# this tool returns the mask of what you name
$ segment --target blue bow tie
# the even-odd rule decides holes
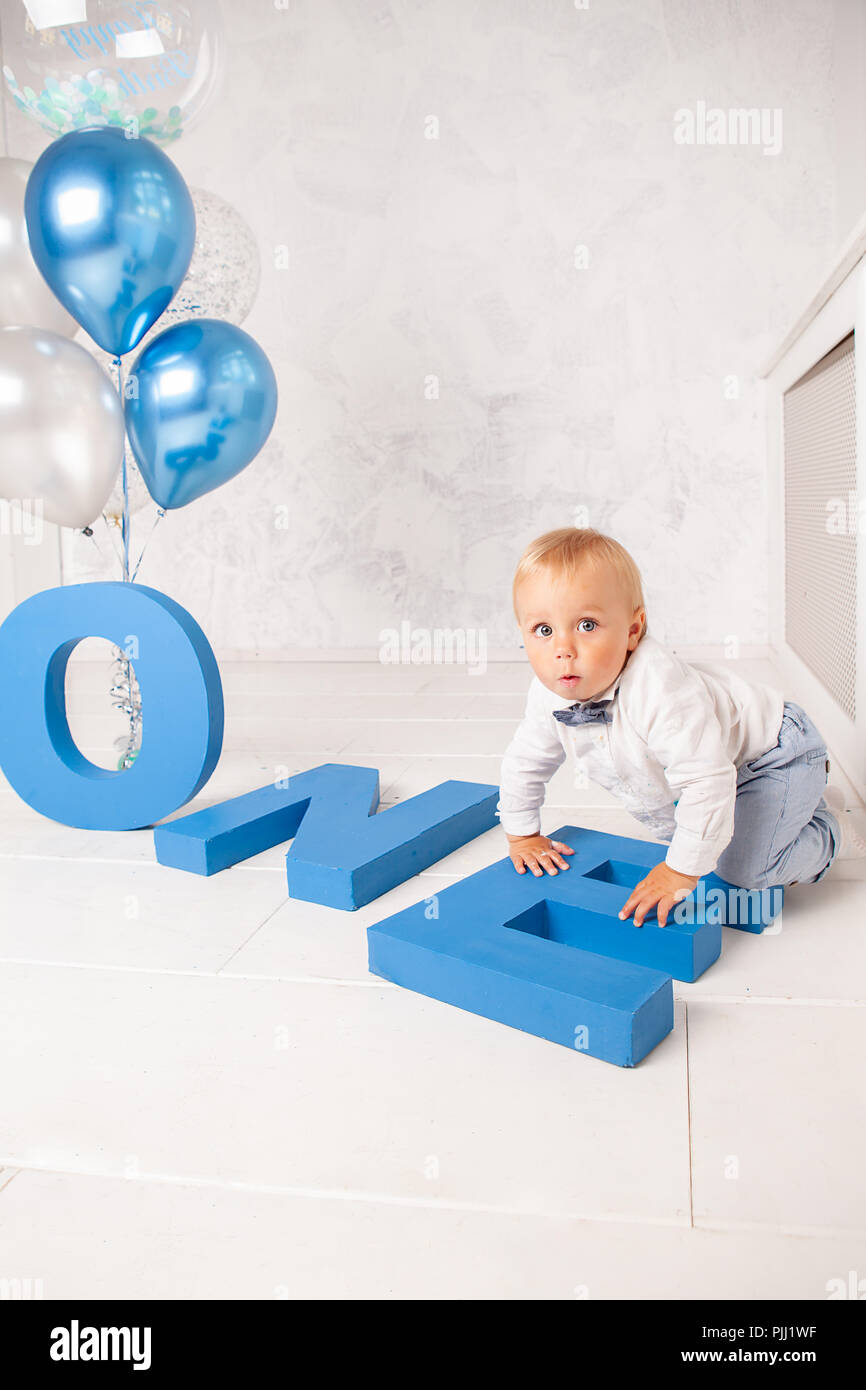
[[[575,704],[565,709],[553,711],[554,718],[568,726],[573,726],[594,721],[605,722],[611,722],[613,717],[609,707],[614,703],[612,699],[601,701],[591,701]]]

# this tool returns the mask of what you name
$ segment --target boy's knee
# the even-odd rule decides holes
[[[723,854],[715,871],[719,877],[733,886],[748,889],[761,890],[775,886],[778,880],[766,863],[756,857],[751,859],[747,856],[739,855],[726,866]]]

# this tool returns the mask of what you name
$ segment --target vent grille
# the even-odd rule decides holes
[[[855,372],[854,336],[852,332],[784,394],[786,640],[850,718],[855,719],[856,665],[856,554],[857,546]]]

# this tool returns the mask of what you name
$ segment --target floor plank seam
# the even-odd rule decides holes
[[[253,929],[248,937],[236,947],[223,963],[217,969],[214,973],[218,976],[236,955],[247,946],[277,913],[281,911],[285,904],[281,902],[259,923]]]
[[[691,1113],[690,1082],[690,1067],[688,1021],[688,1004],[683,1000],[685,1047],[685,1056],[687,1099],[687,1126],[688,1148],[689,1184],[689,1206],[690,1226],[694,1228],[693,1166],[692,1124]]]
[[[398,985],[377,977],[369,979],[304,975],[282,975],[269,973],[239,972],[220,973],[213,970],[188,970],[98,962],[71,962],[0,956],[0,965],[25,965],[63,969],[177,977],[204,980],[220,980],[327,985],[395,990],[400,989]]]
[[[506,1216],[592,1225],[654,1228],[726,1236],[738,1235],[775,1236],[807,1240],[866,1240],[866,1228],[799,1225],[728,1220],[715,1222],[707,1218],[690,1221],[686,1215],[681,1219],[634,1214],[628,1215],[593,1212],[565,1212],[537,1207],[526,1207],[459,1201],[454,1199],[413,1197],[355,1189],[335,1189],[250,1182],[192,1175],[137,1172],[135,1176],[89,1169],[43,1167],[15,1162],[15,1175],[38,1173],[70,1178],[77,1177],[115,1182],[153,1184],[293,1199],[349,1202],[416,1209],[461,1212],[468,1214]]]
[[[128,1183],[153,1184],[297,1199],[350,1202],[420,1209],[607,1225],[640,1226],[689,1230],[689,1220],[641,1215],[565,1212],[543,1208],[484,1203],[444,1198],[402,1196],[360,1189],[327,1188],[261,1183],[192,1175],[137,1171],[134,1178],[121,1173],[87,1169],[44,1167],[26,1163],[18,1166],[17,1173],[38,1173],[74,1178],[78,1177]]]

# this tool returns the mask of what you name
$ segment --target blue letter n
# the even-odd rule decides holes
[[[345,910],[360,908],[499,823],[495,813],[499,790],[496,786],[451,780],[378,814],[379,778],[377,769],[336,764],[327,764],[287,778],[287,787],[270,785],[159,826],[153,834],[158,863],[208,876],[284,841],[294,839],[286,860],[289,897]]]

